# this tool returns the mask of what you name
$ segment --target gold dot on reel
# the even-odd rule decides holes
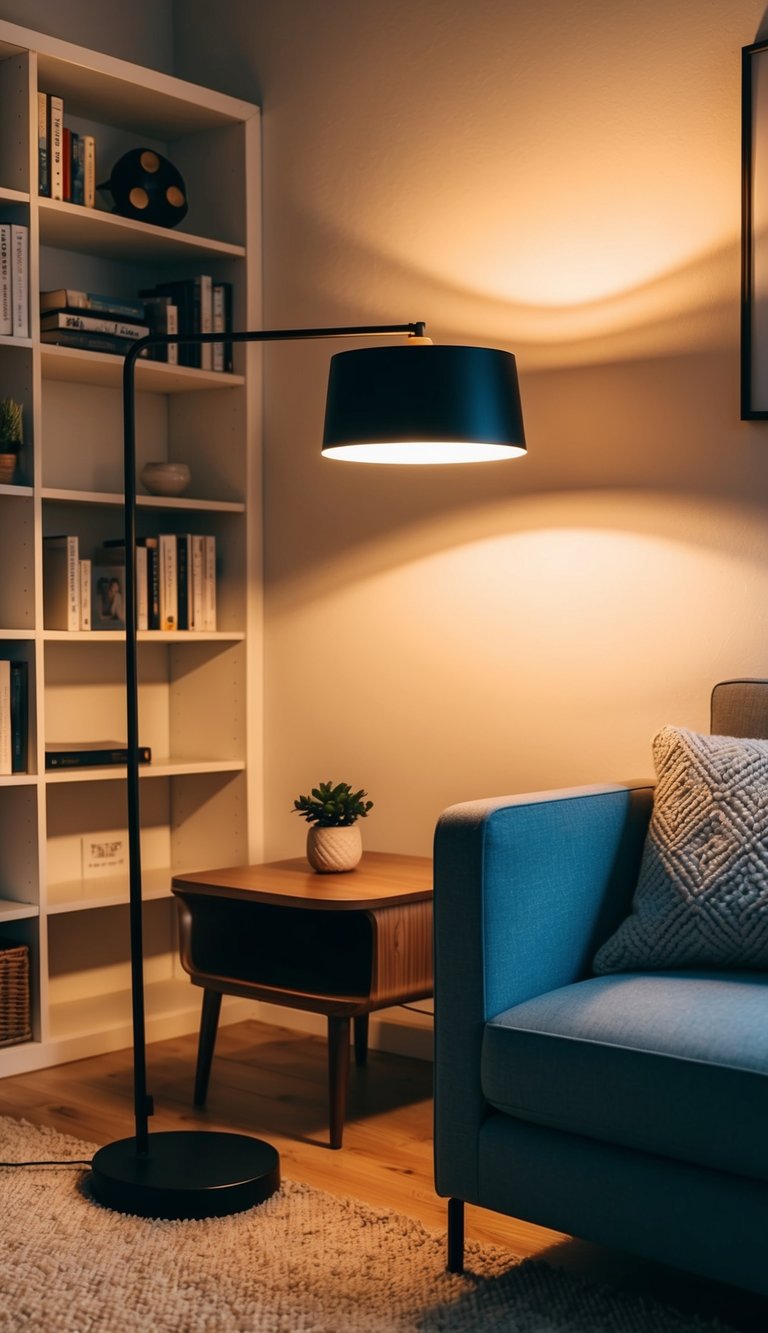
[[[183,193],[176,184],[166,188],[166,198],[169,204],[174,207],[182,207],[186,201]]]
[[[146,190],[141,187],[133,187],[129,193],[129,200],[132,206],[137,209],[145,209],[149,203],[149,196]]]
[[[150,150],[146,150],[141,153],[139,161],[143,170],[149,173],[154,173],[158,171],[160,166],[160,158],[156,153]]]

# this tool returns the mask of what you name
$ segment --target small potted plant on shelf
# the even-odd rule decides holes
[[[17,457],[23,441],[23,426],[22,421],[23,407],[11,397],[0,398],[0,483],[11,483],[17,463]]]
[[[310,826],[307,837],[307,857],[313,869],[320,873],[333,873],[353,870],[360,860],[362,853],[362,842],[357,820],[366,817],[373,805],[372,801],[363,799],[368,795],[364,790],[352,791],[350,784],[326,782],[312,789],[310,796],[300,795],[294,802],[294,809]]]

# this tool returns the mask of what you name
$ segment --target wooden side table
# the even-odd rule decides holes
[[[180,908],[180,954],[183,967],[204,992],[194,1095],[195,1105],[205,1104],[223,993],[242,996],[328,1015],[330,1147],[341,1148],[349,1073],[350,1020],[354,1020],[356,1062],[361,1065],[366,1059],[370,1012],[432,995],[432,861],[428,858],[368,852],[353,873],[315,874],[304,858],[213,870],[174,877],[172,887]]]

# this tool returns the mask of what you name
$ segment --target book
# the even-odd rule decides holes
[[[215,631],[217,627],[216,582],[216,537],[207,534],[204,539],[203,582],[203,628],[207,631]]]
[[[204,563],[205,555],[205,540],[203,536],[194,534],[191,540],[191,589],[189,613],[189,629],[199,631],[205,629],[203,610]]]
[[[69,127],[63,125],[62,134],[62,197],[64,201],[71,202],[71,179],[72,157],[72,133]]]
[[[80,630],[91,630],[92,609],[91,604],[91,590],[92,562],[90,558],[86,558],[79,561],[80,601]]]
[[[60,768],[127,764],[128,748],[119,741],[109,740],[96,740],[94,741],[46,742],[45,749],[45,766],[46,770]],[[138,746],[139,763],[151,763],[151,746]]]
[[[201,275],[195,278],[171,281],[159,284],[154,288],[141,290],[139,294],[144,299],[165,295],[171,298],[178,308],[178,333],[185,334],[200,332],[213,332],[212,279],[210,275]],[[182,343],[178,347],[178,364],[199,368],[212,368],[212,344],[191,345]]]
[[[11,225],[3,222],[0,226],[0,334],[9,336],[13,333],[12,310],[11,273]]]
[[[13,773],[27,772],[28,732],[28,665],[26,661],[11,661],[10,696],[11,747],[11,768]]]
[[[177,539],[177,629],[186,631],[190,629],[190,590],[189,581],[191,577],[192,568],[190,547],[191,539],[191,534],[178,534]]]
[[[38,193],[43,196],[50,196],[49,156],[48,141],[48,120],[49,114],[47,93],[38,91],[37,96],[38,160]]]
[[[150,332],[147,325],[121,319],[115,320],[106,316],[86,314],[76,311],[64,311],[50,311],[41,316],[41,331],[46,332],[53,330],[73,330],[89,333],[93,333],[134,341],[146,336]]]
[[[84,178],[84,195],[83,202],[85,207],[94,208],[96,201],[96,170],[95,139],[93,135],[86,134],[82,136],[83,148]]]
[[[54,535],[43,538],[44,621],[46,628],[74,631],[80,629],[79,540],[77,535]]]
[[[49,115],[48,133],[50,188],[50,197],[54,200],[63,200],[63,98],[51,94],[48,99]]]
[[[11,662],[7,659],[0,659],[0,775],[6,776],[12,774],[11,706]]]
[[[28,260],[29,256],[29,228],[24,224],[11,224],[11,281],[13,334],[18,337],[29,338],[29,331]]]
[[[114,320],[123,319],[142,324],[147,322],[144,318],[144,304],[142,300],[87,292],[77,289],[58,288],[40,292],[40,313],[62,311],[81,310],[105,316]]]
[[[158,538],[159,564],[159,629],[164,630],[176,630],[178,626],[178,586],[177,563],[177,542],[175,534],[160,534]]]
[[[203,333],[213,333],[212,276],[204,274],[195,279],[195,295],[194,299],[195,319],[195,331]],[[213,370],[213,343],[203,343],[197,349],[200,355],[200,368],[207,370]]]
[[[70,141],[70,153],[71,169],[70,199],[73,204],[82,206],[84,202],[85,161],[84,156],[85,148],[82,136],[71,130]]]
[[[144,318],[153,333],[164,335],[178,333],[178,307],[169,295],[160,295],[146,298],[144,305]],[[179,344],[169,344],[164,346],[150,347],[149,358],[175,365],[179,364]]]
[[[102,353],[107,353],[123,357],[136,340],[77,330],[64,329],[44,331],[40,333],[40,341],[47,344],[54,344]]]
[[[149,626],[149,595],[148,572],[148,554],[146,544],[138,538],[135,555],[136,561],[135,578],[136,620],[137,630],[147,630]]]
[[[159,545],[157,537],[147,537],[145,543],[147,554],[148,628],[152,630],[160,629],[159,590]]]

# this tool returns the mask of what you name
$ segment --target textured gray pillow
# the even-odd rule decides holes
[[[768,968],[768,741],[704,735],[667,725],[652,743],[658,783],[631,914],[595,956],[594,969],[597,973],[692,966]]]

